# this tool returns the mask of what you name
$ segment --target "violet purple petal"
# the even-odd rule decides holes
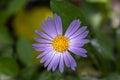
[[[62,35],[62,22],[60,16],[59,16],[56,14],[54,14],[54,18],[56,27],[56,29],[58,33],[58,35]]]
[[[45,62],[49,57],[50,59],[50,56],[55,52],[51,51],[49,53],[44,56],[43,57],[40,61],[40,63],[41,63]]]
[[[46,47],[52,47],[51,44],[33,44],[31,45],[35,48]]]
[[[77,39],[74,39],[70,40],[70,46],[76,47],[74,46],[78,47],[81,47],[90,42],[89,41],[89,40],[86,39],[80,40],[76,38]]]
[[[54,64],[56,61],[57,56],[56,58],[55,54],[49,65],[48,66],[47,70],[49,71],[50,70],[54,67]]]
[[[70,65],[71,69],[75,70],[74,69],[76,68],[73,68],[77,66],[76,62],[72,56],[71,56],[69,52],[66,52],[67,57],[70,62],[71,66]]]
[[[74,26],[73,27],[73,28],[70,32],[69,34],[65,35],[67,38],[68,36],[68,38],[76,32],[80,26],[80,22],[81,21],[77,20]]]
[[[53,22],[52,18],[49,17],[47,21],[46,19],[44,22],[46,26],[47,27],[42,26],[40,27],[44,28],[44,31],[49,35],[54,38],[57,34],[57,33],[54,21]]]
[[[85,26],[83,27],[82,27],[79,29],[73,34],[69,37],[70,39],[82,34],[84,32],[86,32],[84,31],[88,28]]]
[[[69,50],[75,54],[83,57],[87,57],[86,53],[88,52],[83,48],[75,47],[70,46],[72,47],[69,47]]]
[[[78,21],[79,20],[73,20],[66,31],[65,34],[66,37],[69,35],[76,25]]]
[[[71,65],[71,64],[67,56],[66,51],[63,55],[64,59],[64,61],[67,67],[70,67]]]
[[[73,38],[73,36],[68,39],[72,39],[77,38],[79,39],[83,39],[88,35],[89,31],[86,31],[81,34],[77,36],[74,36]]]
[[[47,67],[50,62],[51,62],[55,55],[55,52],[52,54],[51,55],[46,61],[44,64],[44,67]]]
[[[41,53],[36,57],[39,58],[40,58],[44,56],[50,52],[51,50],[52,49],[47,49]]]
[[[35,30],[35,33],[43,38],[47,39],[52,41],[53,39],[51,37],[44,33],[39,31],[40,30]]]
[[[73,38],[72,37],[68,39],[71,41],[74,41],[74,39],[77,40],[75,39],[80,40],[81,40],[85,38],[88,34],[90,32],[86,31],[85,32]]]
[[[59,66],[59,69],[61,73],[64,71],[64,64],[63,55],[61,54]]]
[[[52,43],[50,42],[52,41],[41,38],[35,38],[33,39],[37,42],[44,43]]]
[[[48,49],[53,49],[50,47],[32,47],[37,51],[44,51]]]
[[[55,71],[59,63],[60,59],[60,54],[58,53],[56,53],[55,57],[55,61],[53,65],[52,71]]]

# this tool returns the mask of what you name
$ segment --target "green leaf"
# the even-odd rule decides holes
[[[17,53],[20,60],[25,64],[29,66],[31,66],[33,63],[32,59],[33,61],[33,50],[31,42],[27,39],[25,38],[20,38],[17,43]]]
[[[72,21],[75,19],[80,19],[80,20],[82,24],[82,25],[86,25],[86,22],[84,17],[80,10],[81,9],[79,9],[75,6],[64,0],[51,0],[50,4],[51,6],[52,11],[55,13],[56,13],[61,16],[63,24],[64,29],[64,33],[65,31],[71,22]]]
[[[1,11],[0,14],[0,19],[1,17],[0,22],[0,26],[1,28],[3,24],[4,25],[6,22],[8,18],[8,16],[6,12],[7,11]]]
[[[100,67],[98,65],[99,70],[101,71],[103,76],[107,75],[110,71],[111,73],[111,67],[112,69],[111,64],[110,60],[111,61],[112,61],[116,58],[114,58],[113,49],[113,43],[109,37],[104,33],[102,31],[97,30],[95,31],[95,35],[96,35],[94,40],[91,41],[92,45],[96,52],[93,53],[96,55],[96,56],[99,63]]]
[[[3,51],[4,49],[5,48],[12,45],[13,43],[13,41],[8,30],[7,26],[5,26],[4,20],[3,23],[1,19],[0,23],[0,51]],[[4,18],[0,18],[2,19]],[[1,15],[0,14],[0,16],[1,16]]]
[[[37,75],[37,79],[35,80],[41,80],[39,79],[44,80],[53,80],[54,77],[54,80],[58,80],[63,79],[63,73],[62,75],[59,71],[55,71],[53,74],[53,72],[46,71],[42,72],[42,73]],[[66,78],[65,80],[67,80]],[[46,75],[47,75],[47,76],[46,77]],[[67,77],[67,76],[66,75],[66,77]]]
[[[84,13],[87,23],[92,27],[96,29],[97,28],[103,27],[101,25],[108,20],[110,13],[110,5],[111,5],[109,0],[105,0],[107,1],[103,0],[83,0],[80,7],[82,13]],[[88,2],[90,1],[96,1],[94,2]],[[106,1],[104,2],[106,3],[103,2],[102,4],[102,1]]]
[[[2,56],[7,57],[12,57],[13,55],[13,48],[11,46],[6,48],[2,51]]]
[[[56,72],[44,71],[40,74],[37,74],[35,78],[37,78],[34,80],[80,80],[78,75],[74,72],[73,71],[69,72],[65,72],[61,74],[58,70],[54,71]],[[69,73],[69,74],[68,75],[68,73]],[[46,75],[47,75],[47,76],[46,77]]]
[[[0,16],[1,20],[0,18],[0,25],[2,24],[3,25],[4,25],[10,16],[14,14],[18,11],[25,7],[26,3],[27,5],[28,0],[12,0],[10,1],[9,2],[7,8],[8,9],[4,9],[6,10],[0,12]],[[6,1],[5,0],[5,2],[6,2]],[[2,26],[0,26],[0,27],[1,27]]]
[[[101,80],[120,80],[120,75],[115,73],[111,73],[111,74],[107,76],[103,79]]]
[[[116,32],[116,46],[117,44],[116,48],[117,46],[118,55],[117,53],[116,66],[116,71],[120,73],[120,29],[117,29]]]
[[[8,32],[8,30],[6,26],[2,26],[1,24],[0,29],[0,49],[1,49],[6,46],[10,45],[14,42],[13,41]]]
[[[98,60],[96,56],[97,55],[93,53],[96,53],[94,49],[90,43],[90,45],[86,45],[85,48],[88,52],[89,53],[87,53],[90,58],[94,64],[99,70],[100,66],[100,65]]]
[[[35,77],[38,78],[35,80],[41,80],[39,79],[44,80],[53,80],[54,77],[54,80],[58,80],[62,79],[63,75],[61,74],[57,71],[54,72],[54,73],[46,71],[45,71],[43,72],[41,73],[43,74],[39,74]],[[46,75],[47,75],[47,76],[46,77]]]
[[[32,80],[33,76],[35,73],[37,68],[35,67],[37,66],[33,66],[31,67],[27,67],[23,69],[20,71],[20,76],[19,74],[18,79],[23,80]],[[29,77],[28,78],[28,76],[29,76]],[[35,80],[36,80],[36,79],[35,78]]]
[[[82,76],[81,75],[80,80],[98,80],[96,78],[89,76]]]
[[[1,73],[9,75],[14,76],[14,77],[18,75],[19,69],[19,67],[15,60],[15,59],[12,58],[0,57],[0,73]]]
[[[106,3],[110,0],[86,0],[87,2],[96,3]]]
[[[6,44],[4,45],[8,44],[8,45],[12,44],[12,40],[11,40],[10,36],[6,35],[7,34],[0,33],[0,44]]]
[[[116,44],[117,42],[116,46],[117,44],[117,49],[120,54],[120,28],[116,30],[116,39],[117,37]]]
[[[23,8],[24,8],[24,7],[27,3],[28,0],[12,0],[8,5],[8,7],[7,12],[9,16],[10,16],[18,11]]]
[[[92,40],[92,44],[95,49],[99,52],[98,56],[100,56],[100,57],[105,59],[114,60],[113,49],[113,43],[111,39],[108,37],[110,36],[108,36],[103,32],[99,30],[96,30],[95,32],[95,36],[96,35],[94,40]]]

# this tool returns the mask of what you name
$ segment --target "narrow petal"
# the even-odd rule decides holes
[[[35,48],[46,47],[52,47],[51,44],[33,44],[31,45]]]
[[[84,45],[84,43],[78,43],[74,42],[69,44],[71,45],[69,46],[78,47],[83,47]]]
[[[59,53],[55,55],[55,61],[53,65],[52,71],[55,71],[59,63],[60,59],[60,54]]]
[[[86,39],[80,40],[76,38],[77,39],[74,39],[70,40],[70,46],[76,47],[74,46],[78,47],[81,47],[90,42],[89,41],[89,40]]]
[[[79,40],[81,39],[78,38],[73,38],[75,39],[71,39],[70,42],[71,43],[82,43],[86,44],[90,42],[90,40],[86,39]]]
[[[76,61],[74,59],[70,54],[69,52],[66,52],[66,55],[70,63],[70,65],[71,69],[75,70],[75,68],[77,65]]]
[[[52,49],[51,44],[32,44],[32,46],[35,50],[39,51],[43,51],[47,49]]]
[[[55,52],[52,54],[51,55],[46,61],[44,65],[44,67],[47,67],[50,62],[51,62],[55,55]]]
[[[68,38],[76,32],[80,26],[80,22],[81,21],[77,20],[74,26],[73,27],[73,28],[70,32],[70,33],[66,35]]]
[[[53,39],[51,37],[44,33],[39,31],[40,30],[35,30],[35,33],[43,38],[48,39],[46,40],[51,40],[52,42]]]
[[[49,32],[51,31],[47,28],[49,27],[46,27],[42,24],[40,24],[40,26],[47,35],[48,35],[52,38],[55,38],[52,36],[52,32]],[[46,20],[46,22],[47,22],[47,21]]]
[[[50,58],[50,56],[55,52],[51,51],[43,57],[40,61],[40,63],[42,63],[46,61],[46,60]]]
[[[66,66],[69,67],[71,66],[71,64],[67,56],[66,51],[63,55]]]
[[[86,34],[87,35],[82,36],[84,35],[81,35],[71,39],[69,39],[70,43],[81,43],[82,42],[83,43],[84,41],[85,44],[89,42],[89,40],[87,39],[83,39],[88,35]]]
[[[46,26],[46,27],[43,25],[42,24],[40,25],[43,30],[50,36],[53,38],[57,35],[57,33],[55,25],[53,20],[51,20],[53,19],[49,17],[47,21],[46,19],[44,22]]]
[[[63,55],[61,54],[60,60],[59,69],[61,73],[64,71],[64,64]]]
[[[40,58],[44,56],[50,52],[52,50],[50,49],[46,49],[46,50],[37,56],[37,58]]]
[[[79,29],[73,34],[69,37],[70,39],[75,37],[83,33],[83,31],[84,33],[87,28],[87,26],[83,26],[85,27],[82,27]]]
[[[89,31],[86,31],[81,34],[77,36],[71,37],[68,39],[75,39],[73,38],[83,39],[88,35]]]
[[[66,37],[68,37],[71,32],[74,28],[77,28],[75,27],[78,21],[79,20],[75,20],[73,21],[72,21],[67,30],[65,34]]]
[[[50,70],[54,67],[54,63],[56,62],[56,57],[57,59],[56,54],[55,52],[55,55],[48,66],[47,70],[49,71]]]
[[[44,43],[51,43],[51,41],[49,40],[44,39],[40,38],[35,38],[33,39],[37,42]]]
[[[53,49],[50,47],[32,47],[37,51],[44,51],[48,49]]]
[[[62,35],[62,22],[60,16],[59,16],[56,14],[54,14],[54,18],[56,27],[58,34],[58,35]]]
[[[69,50],[75,54],[83,57],[87,57],[86,53],[88,52],[84,49],[82,48],[73,47],[69,47]]]

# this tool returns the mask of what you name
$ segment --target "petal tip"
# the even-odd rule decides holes
[[[75,67],[70,68],[74,71],[75,71]]]
[[[85,54],[81,56],[87,58],[88,57],[87,54],[83,53]]]

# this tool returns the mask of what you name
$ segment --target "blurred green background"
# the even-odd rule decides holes
[[[0,0],[0,80],[120,80],[120,0]],[[39,26],[39,24],[43,23],[44,20],[48,18],[48,16],[53,17],[53,13],[56,13],[61,16],[63,24],[64,31],[65,31],[72,20],[76,19],[80,19],[83,27],[84,25],[88,26],[89,34],[87,38],[91,41],[91,42],[83,47],[86,48],[88,52],[88,58],[84,58],[77,56],[73,55],[77,63],[77,67],[75,72],[70,69],[65,67],[64,73],[60,73],[58,69],[54,72],[48,71],[42,66],[44,65],[39,63],[39,59],[36,59],[36,56],[41,53],[35,51],[30,44],[34,43],[33,37],[39,37],[35,35],[34,30],[38,29],[41,30]]]

